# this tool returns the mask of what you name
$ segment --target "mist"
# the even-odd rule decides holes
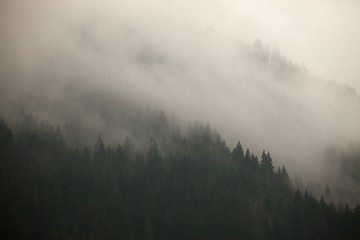
[[[238,140],[258,154],[264,149],[270,150],[278,164],[286,164],[291,171],[315,178],[327,174],[322,166],[324,153],[329,146],[334,145],[341,148],[360,140],[360,102],[356,91],[360,89],[360,53],[357,46],[360,41],[360,30],[356,25],[360,20],[360,1],[270,1],[161,1],[74,1],[1,1],[0,84],[0,111],[3,116],[9,118],[22,108],[38,117],[62,125],[71,119],[80,119],[113,142],[121,141],[127,133],[117,126],[109,126],[106,117],[90,108],[99,99],[107,99],[108,107],[122,105],[136,109],[145,108],[162,109],[175,116],[182,125],[195,121],[209,123],[223,135],[229,145],[233,147]],[[262,46],[273,55],[279,51],[297,70],[284,76],[277,75],[253,58],[257,47],[253,44],[259,38]]]

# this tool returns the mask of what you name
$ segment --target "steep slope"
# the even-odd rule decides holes
[[[346,205],[337,208],[323,200],[317,200],[306,192],[302,193],[292,187],[288,174],[284,167],[275,170],[270,154],[264,151],[260,160],[248,150],[244,151],[240,143],[230,152],[220,136],[212,131],[209,126],[196,125],[190,128],[187,134],[183,136],[180,132],[174,132],[167,136],[163,135],[162,140],[167,143],[168,154],[161,152],[155,140],[150,140],[146,151],[138,151],[129,139],[114,148],[107,147],[99,136],[93,148],[75,148],[65,143],[61,131],[46,124],[28,120],[15,136],[2,119],[0,123],[1,199],[3,213],[0,218],[3,233],[16,239],[187,239],[354,239],[359,234],[360,224],[360,209],[358,205],[351,209]]]

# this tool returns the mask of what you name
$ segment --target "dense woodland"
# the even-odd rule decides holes
[[[285,1],[205,1],[195,4],[184,1],[158,1],[147,3],[131,1],[0,1],[0,227],[2,239],[73,240],[342,240],[360,239],[360,124],[360,96],[358,92],[358,55],[355,50],[360,33],[355,23],[359,8],[355,0],[343,4],[324,1],[289,4]],[[240,42],[257,36],[284,47],[285,53],[257,39],[251,44]],[[326,79],[311,71],[319,71],[337,79]],[[295,61],[308,61],[310,70],[302,63]],[[212,125],[194,122],[198,119]],[[351,141],[355,142],[352,147],[345,147]],[[355,83],[354,88],[343,83]],[[159,109],[175,115],[170,116]],[[220,129],[221,135],[213,127]]]
[[[360,206],[336,205],[311,196],[307,191],[300,191],[294,188],[285,167],[276,167],[269,152],[264,151],[259,158],[243,147],[239,142],[231,151],[221,136],[208,125],[197,123],[182,131],[168,121],[164,113],[153,113],[152,118],[136,118],[133,134],[125,139],[123,143],[116,146],[108,146],[100,136],[94,140],[95,146],[76,147],[67,143],[60,128],[36,120],[28,114],[11,129],[5,120],[0,120],[0,198],[1,209],[0,222],[2,233],[8,239],[115,239],[139,240],[162,239],[335,239],[357,239],[360,235]],[[148,138],[146,146],[141,148],[136,138]]]

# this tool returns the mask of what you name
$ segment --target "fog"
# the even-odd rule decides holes
[[[104,117],[83,106],[85,99],[92,100],[111,95],[108,108],[126,103],[136,108],[147,108],[162,109],[175,116],[183,124],[197,120],[210,124],[221,133],[231,147],[239,140],[258,154],[264,149],[269,150],[278,164],[285,164],[292,171],[313,177],[324,175],[322,155],[330,145],[342,147],[359,140],[360,102],[355,91],[360,89],[360,52],[357,47],[360,40],[360,2],[355,0],[341,1],[336,0],[296,1],[275,0],[211,1],[198,0],[194,1],[159,0],[149,1],[132,0],[116,1],[104,0],[100,1],[4,0],[0,3],[1,38],[0,47],[0,109],[3,116],[10,118],[13,112],[23,108],[40,118],[61,124],[74,118],[81,118],[103,133],[108,126]],[[300,69],[296,73],[280,77],[256,61],[249,52],[255,39],[260,39],[265,49],[273,53],[278,50]],[[125,133],[108,129],[104,135],[113,140],[122,139]],[[342,84],[351,86],[354,90]]]

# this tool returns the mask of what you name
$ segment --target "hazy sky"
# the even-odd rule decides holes
[[[89,21],[96,22],[116,21],[120,22],[127,21],[135,22],[148,30],[169,30],[169,34],[173,34],[181,23],[199,29],[207,29],[221,35],[240,40],[246,43],[251,43],[257,38],[279,48],[286,56],[297,62],[303,62],[313,72],[338,81],[348,83],[360,90],[360,47],[360,1],[356,0],[225,0],[127,0],[118,1],[112,0],[93,1],[77,0],[73,1],[33,0],[22,1],[18,0],[1,0],[2,24],[2,38],[11,31],[13,35],[7,40],[13,43],[20,40],[13,37],[17,36],[26,42],[27,34],[40,34],[44,41],[50,40],[45,37],[55,30],[50,28],[64,27],[64,21],[73,24]]]

